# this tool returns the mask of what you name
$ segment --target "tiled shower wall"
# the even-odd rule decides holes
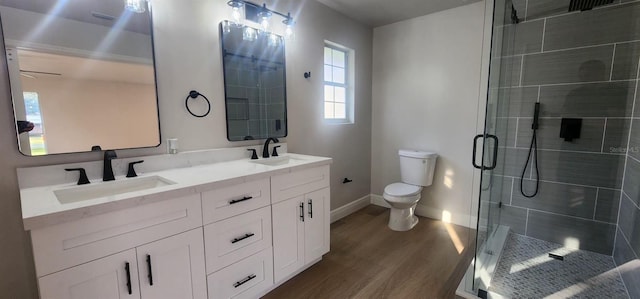
[[[635,104],[625,168],[617,233],[614,251],[614,260],[619,268],[622,277],[627,287],[631,298],[640,298],[640,261],[638,257],[640,253],[640,101],[637,100]]]
[[[284,66],[273,63],[266,66],[259,66],[241,59],[228,59],[225,64],[226,94],[226,99],[229,136],[234,140],[241,140],[247,136],[251,136],[255,139],[265,139],[269,137],[281,137],[286,135],[286,102],[284,78]]]
[[[492,178],[500,181],[496,186],[502,185],[502,207],[500,211],[500,223],[508,225],[517,233],[556,243],[576,245],[583,249],[611,255],[614,247],[625,164],[640,154],[631,152],[628,160],[626,153],[636,94],[640,51],[640,1],[617,1],[612,5],[583,12],[567,13],[569,1],[553,0],[513,0],[522,23],[497,27],[494,37],[505,40],[502,47],[494,50],[494,67],[500,66],[500,77],[492,73],[490,96],[497,97],[496,117],[492,124],[500,139],[498,167],[494,173],[502,176]],[[541,102],[540,126],[538,135],[540,191],[536,197],[529,199],[520,194],[520,180],[532,135],[531,125],[535,102]],[[570,142],[559,137],[562,117],[582,119],[581,137]],[[533,192],[535,174],[530,163],[524,174],[524,189],[529,194]],[[627,173],[640,173],[640,163],[629,168]],[[636,182],[624,185],[634,185],[633,189],[639,189]],[[631,144],[639,143],[636,137]],[[636,190],[636,205],[639,198]],[[632,174],[624,182],[631,180]]]

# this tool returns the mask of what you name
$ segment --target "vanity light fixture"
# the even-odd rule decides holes
[[[286,18],[281,22],[286,25],[285,36],[285,37],[289,39],[293,37],[293,30],[294,22],[292,18],[291,17],[290,13],[287,13],[287,18]]]
[[[241,19],[242,11],[241,11],[245,4],[241,1],[236,0],[232,0],[227,2],[227,3],[232,9],[232,19],[233,21],[236,25],[240,23]]]
[[[264,32],[268,32],[269,22],[269,21],[272,16],[273,15],[269,9],[267,9],[266,4],[263,4],[263,5],[260,11],[257,15],[260,19],[260,23]]]
[[[136,13],[144,13],[146,10],[148,0],[124,0],[125,5],[124,3],[125,10],[127,10]]]
[[[295,23],[290,13],[284,14],[274,10],[267,8],[266,4],[261,5],[251,2],[243,0],[230,0],[226,3],[232,8],[232,21],[239,27],[242,17],[242,8],[246,14],[244,18],[260,23],[263,33],[267,33],[270,26],[270,20],[273,15],[277,15],[285,19],[281,22],[286,25],[285,36],[288,38],[293,36],[293,27]]]

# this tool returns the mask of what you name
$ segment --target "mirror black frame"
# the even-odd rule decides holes
[[[150,29],[151,49],[152,63],[154,71],[154,86],[156,101],[156,111],[158,123],[158,144],[154,145],[136,147],[120,148],[101,148],[100,151],[111,150],[143,149],[148,148],[158,148],[162,143],[162,136],[160,114],[160,109],[158,85],[158,73],[157,69],[154,32],[153,11],[151,2],[147,2],[147,8],[149,15],[149,25]],[[18,151],[22,155],[26,157],[36,157],[60,155],[95,152],[95,149],[84,151],[58,153],[54,153],[42,155],[28,155],[23,152],[20,147],[20,132],[17,124],[16,109],[16,104],[11,82],[9,70],[9,64],[7,60],[4,26],[2,18],[0,16],[0,30],[2,50],[5,67],[6,77],[9,84],[9,91],[11,98],[14,121],[14,126],[16,134],[16,144]]]
[[[252,140],[265,140],[271,137],[282,138],[286,138],[288,135],[288,121],[287,98],[287,85],[286,62],[286,45],[284,37],[270,32],[270,34],[274,34],[279,37],[282,42],[283,60],[283,91],[284,97],[283,101],[284,125],[284,135],[271,136],[267,133],[268,136],[264,138],[259,138],[239,140],[232,140],[229,131],[229,106],[228,99],[230,99],[227,88],[226,68],[225,59],[226,53],[224,39],[224,23],[230,24],[233,22],[226,20],[222,20],[219,25],[219,34],[221,49],[221,58],[223,83],[225,100],[225,116],[227,140],[233,142]],[[259,33],[260,29],[251,27]],[[242,25],[242,27],[250,27],[246,25]]]

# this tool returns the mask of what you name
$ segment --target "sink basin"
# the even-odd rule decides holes
[[[270,157],[270,158],[255,160],[250,160],[250,162],[263,165],[272,166],[285,165],[290,163],[301,159],[292,158],[292,157],[287,155],[287,156]]]
[[[54,191],[54,193],[58,200],[62,204],[66,204],[103,197],[117,195],[132,192],[146,190],[169,185],[175,184],[175,182],[166,179],[159,176],[151,176],[145,177],[126,179],[94,184],[96,185],[86,185]]]

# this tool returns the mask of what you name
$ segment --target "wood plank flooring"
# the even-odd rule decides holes
[[[389,209],[371,205],[331,225],[331,251],[319,262],[263,297],[268,299],[303,298],[455,298],[455,291],[473,257],[474,245],[472,240],[476,231],[470,229],[422,217],[415,228],[407,232],[393,232],[387,226]]]

